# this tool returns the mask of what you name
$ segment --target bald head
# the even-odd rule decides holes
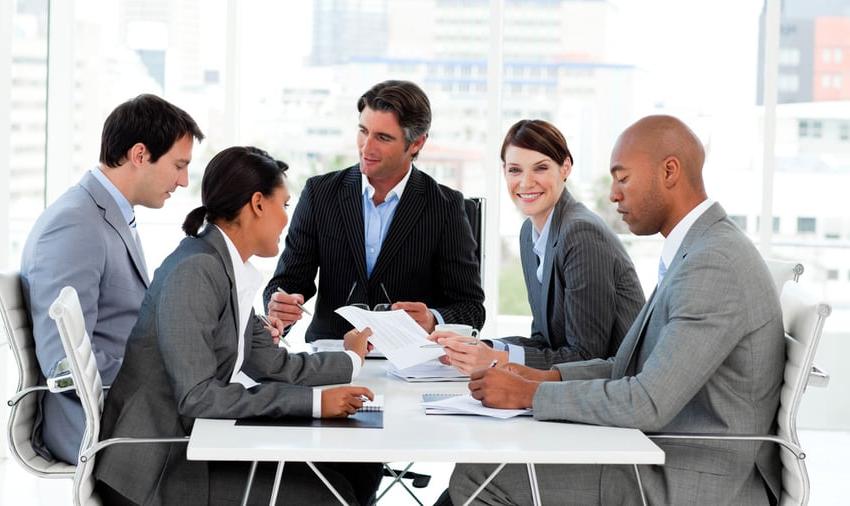
[[[610,199],[618,205],[618,210],[633,233],[640,235],[648,235],[660,232],[666,237],[675,225],[691,210],[707,198],[703,184],[702,173],[705,153],[701,143],[692,130],[679,120],[671,116],[657,115],[643,118],[626,129],[618,139],[611,156],[612,185]]]
[[[667,115],[654,115],[644,117],[629,127],[623,132],[618,140],[617,145],[628,144],[630,148],[645,152],[655,162],[662,162],[665,158],[674,157],[678,159],[684,176],[693,190],[704,193],[704,186],[702,176],[702,170],[705,159],[705,153],[702,143],[696,135],[687,125],[677,118]]]

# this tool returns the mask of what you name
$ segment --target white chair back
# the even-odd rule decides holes
[[[97,441],[100,430],[100,421],[104,400],[102,381],[97,366],[90,339],[86,331],[84,317],[76,290],[71,287],[64,287],[49,309],[49,315],[56,322],[77,392],[84,410],[86,422],[81,448],[88,448]],[[100,505],[100,501],[94,493],[94,479],[92,475],[96,458],[92,457],[78,463],[74,479],[74,501],[77,506]]]
[[[777,293],[781,294],[783,287],[787,281],[798,281],[800,276],[804,273],[804,268],[801,263],[773,258],[764,258],[767,265],[777,290]]]
[[[8,342],[17,366],[18,374],[18,382],[15,397],[8,402],[10,409],[7,431],[10,452],[23,468],[37,476],[51,478],[71,478],[74,473],[74,466],[60,461],[46,459],[38,455],[33,449],[31,437],[37,411],[39,387],[45,388],[41,380],[40,370],[36,356],[32,327],[27,306],[22,291],[19,272],[0,273],[0,316],[2,320],[0,341]]]
[[[807,292],[798,284],[792,281],[786,281],[781,292],[781,302],[786,341],[786,364],[784,374],[784,383],[781,391],[779,412],[777,418],[779,436],[799,446],[796,423],[797,414],[802,396],[805,390],[825,320],[831,314],[831,307],[827,304],[819,301]],[[804,460],[796,458],[789,450],[781,446],[782,474],[783,489],[780,501],[780,506],[804,505],[808,503],[810,487],[808,476]]]

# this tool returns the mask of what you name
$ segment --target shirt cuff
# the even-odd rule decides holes
[[[508,361],[514,363],[525,365],[525,352],[523,347],[511,344],[507,344],[507,349],[509,353]]]
[[[445,321],[441,314],[437,310],[433,309],[429,309],[435,317],[436,321],[436,324],[439,325],[445,324]]]
[[[312,414],[312,418],[321,418],[321,409],[322,393],[322,389],[313,387]]]
[[[492,339],[490,340],[483,340],[485,341],[489,341],[491,344],[493,349],[497,351],[506,351],[508,346],[507,344],[502,342],[502,341],[496,339]]]
[[[353,381],[359,374],[361,370],[362,366],[362,360],[358,354],[350,350],[345,350],[345,352],[350,358],[352,362],[352,373],[350,381]]]

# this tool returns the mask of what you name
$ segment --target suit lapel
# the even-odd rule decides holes
[[[549,320],[547,316],[548,305],[553,283],[552,276],[556,254],[561,238],[560,228],[565,221],[564,216],[567,212],[573,200],[568,191],[564,189],[552,212],[552,220],[550,224],[545,251],[544,263],[542,275],[542,290],[540,302],[540,321],[543,322],[544,333],[548,341],[549,338]]]
[[[380,274],[392,260],[410,233],[425,208],[424,183],[424,176],[417,168],[413,167],[406,187],[395,211],[386,237],[382,244],[381,249],[374,268],[371,277],[377,279]],[[362,219],[362,214],[360,218],[361,226],[360,238],[362,243],[363,238]],[[364,256],[363,246],[361,246],[361,256]]]
[[[145,286],[149,288],[149,278],[143,257],[138,245],[115,200],[96,178],[88,172],[83,178],[80,184],[91,196],[98,207],[102,210],[104,219],[119,235],[124,243],[139,276]]]
[[[357,271],[358,278],[364,282],[367,278],[366,274],[364,234],[361,182],[361,176],[358,165],[349,169],[343,180],[343,190],[337,193],[337,199],[340,210],[339,215],[343,223],[351,252],[350,256],[354,261]]]
[[[239,332],[238,296],[237,287],[231,257],[221,231],[215,225],[207,225],[199,237],[211,244],[218,254],[225,268],[225,272],[230,283],[230,302],[236,336]],[[247,324],[246,329],[252,326]]]
[[[694,242],[699,238],[716,222],[725,218],[726,214],[720,204],[715,203],[706,210],[693,224],[686,234],[660,285],[654,290],[645,308],[641,324],[631,346],[626,362],[622,364],[623,369],[620,375],[631,375],[637,372],[636,358],[635,353],[644,337],[647,325],[652,314],[655,305],[667,285],[665,281],[672,278],[681,264],[687,256],[690,249]]]
[[[537,261],[537,257],[533,250],[532,234],[531,230],[533,226],[530,220],[526,220],[522,227],[520,235],[520,252],[524,278],[528,293],[531,310],[534,321],[539,322],[536,326],[538,330],[544,334],[548,341],[548,325],[545,324],[545,307],[541,312],[542,296],[541,292],[542,286],[536,277]]]

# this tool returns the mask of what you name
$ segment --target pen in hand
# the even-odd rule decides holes
[[[490,363],[489,368],[493,368],[497,366],[498,364],[498,360],[495,359]]]
[[[269,318],[262,314],[256,313],[256,316],[263,324],[268,330],[276,329],[276,328],[269,319]],[[280,342],[284,344],[284,346],[289,347],[288,341],[286,341],[285,337],[281,334],[278,338]]]
[[[296,302],[295,305],[305,313],[311,316],[312,316],[312,313],[305,308],[302,304]],[[280,287],[277,287],[276,291],[285,295],[290,295]]]

